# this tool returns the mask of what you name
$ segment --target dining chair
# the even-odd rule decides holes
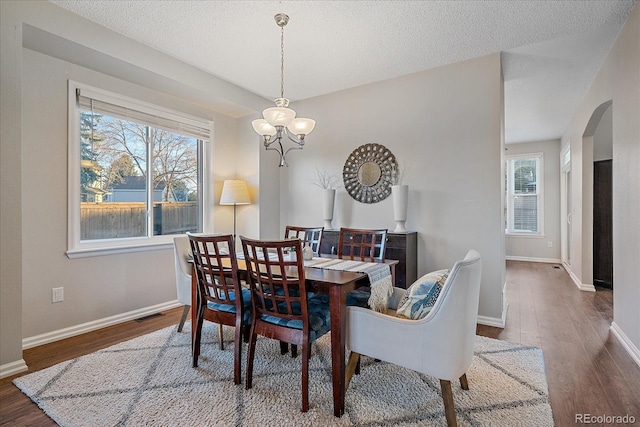
[[[466,373],[472,361],[477,318],[481,275],[481,255],[475,250],[470,250],[463,260],[457,261],[452,268],[430,312],[422,319],[414,320],[381,313],[359,307],[347,307],[346,348],[351,351],[347,365],[345,383],[346,390],[362,354],[376,359],[395,364],[439,379],[441,387],[447,425],[451,427],[457,425],[451,382],[459,379],[462,389],[468,390],[468,382]],[[408,291],[395,287],[393,295],[390,299],[389,308],[395,310]]]
[[[316,256],[320,255],[322,237],[323,233],[324,227],[304,227],[287,225],[285,228],[285,239],[297,238],[300,239],[308,245],[313,251]]]
[[[366,229],[344,228],[340,228],[337,256],[341,258],[357,259],[361,261],[381,261],[385,259],[385,253],[387,237],[387,229]]]
[[[178,332],[182,332],[182,330],[191,306],[191,274],[192,268],[188,260],[190,257],[191,252],[188,235],[182,235],[174,238],[174,261],[177,298],[178,302],[184,305],[180,321],[178,327]]]
[[[248,338],[249,328],[251,321],[251,292],[247,289],[243,289],[238,275],[238,267],[233,235],[198,236],[189,234],[189,239],[192,251],[197,280],[198,305],[193,346],[193,367],[197,367],[201,344],[202,327],[205,319],[219,325],[219,349],[224,351],[224,344],[222,330],[222,325],[235,326],[234,354],[234,384],[241,384],[241,369],[242,337]]]
[[[297,238],[302,240],[306,244],[313,250],[315,256],[320,256],[322,238],[324,227],[304,227],[287,225],[285,228],[285,233],[284,238],[287,239]],[[281,354],[286,354],[289,350],[286,342],[280,342]],[[293,344],[291,347],[291,354],[294,359],[297,355],[297,347]]]
[[[383,261],[385,257],[387,234],[387,229],[364,229],[346,228],[342,227],[339,232],[338,255],[339,258],[348,258],[352,260],[356,259],[362,261],[374,262],[375,261]],[[347,306],[353,306],[368,307],[368,301],[371,294],[370,288],[366,287],[362,287],[348,293],[347,298]]]
[[[309,408],[309,397],[308,388],[310,347],[312,343],[330,330],[330,313],[328,297],[324,295],[308,295],[305,280],[305,273],[302,256],[291,260],[284,252],[294,247],[298,254],[303,248],[300,240],[263,241],[250,239],[241,236],[251,293],[253,320],[251,325],[246,370],[246,389],[250,389],[252,385],[253,366],[257,339],[259,335],[302,347],[302,412],[307,412]]]

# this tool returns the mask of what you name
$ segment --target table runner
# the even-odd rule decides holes
[[[387,311],[389,297],[393,294],[393,286],[390,266],[383,263],[367,262],[352,260],[321,258],[314,258],[305,262],[306,267],[366,273],[368,275],[371,286],[371,294],[368,301],[369,306],[375,311],[383,313]]]

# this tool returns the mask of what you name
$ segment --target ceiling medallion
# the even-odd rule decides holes
[[[388,148],[382,145],[373,143],[368,143],[357,148],[350,154],[345,163],[343,169],[343,180],[346,191],[350,194],[352,198],[363,203],[371,204],[379,202],[388,197],[391,193],[391,186],[393,183],[393,171],[397,169],[397,163],[395,157]]]

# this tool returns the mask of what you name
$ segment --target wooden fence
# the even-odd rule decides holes
[[[105,239],[114,238],[143,237],[147,235],[146,228],[146,204],[141,202],[123,202],[119,203],[81,203],[81,240]],[[198,231],[198,221],[197,202],[154,202],[153,207],[153,213],[154,235],[162,235],[184,233],[188,231],[194,232]]]

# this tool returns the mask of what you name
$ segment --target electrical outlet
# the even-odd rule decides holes
[[[57,288],[52,288],[52,303],[55,303],[64,301],[64,289],[63,287],[59,287]]]
[[[548,248],[552,248],[553,246],[552,241],[548,241]]]

